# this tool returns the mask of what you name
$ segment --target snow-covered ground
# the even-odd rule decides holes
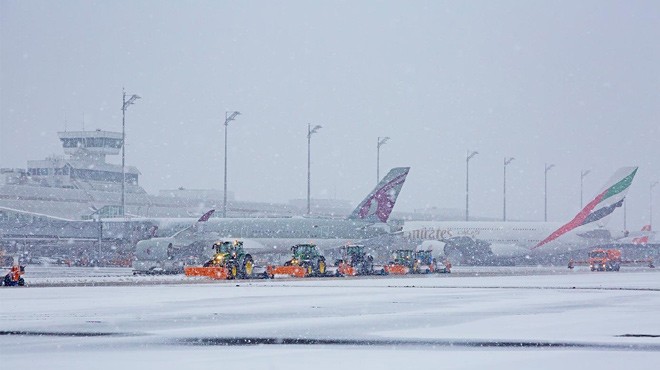
[[[7,368],[18,366],[28,369],[159,369],[210,368],[273,369],[287,368],[350,369],[470,368],[545,369],[596,367],[600,369],[657,369],[660,365],[660,270],[628,267],[619,272],[593,273],[582,267],[572,272],[565,268],[510,267],[506,268],[456,268],[454,274],[413,277],[393,277],[212,282],[180,276],[134,277],[125,269],[28,268],[26,278],[31,288],[0,288],[0,363]]]

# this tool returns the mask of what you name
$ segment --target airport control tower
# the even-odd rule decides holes
[[[95,131],[71,131],[57,132],[65,153],[76,159],[90,159],[105,162],[105,155],[115,155],[119,154],[122,144],[122,135],[118,132],[103,131],[99,129]]]
[[[123,145],[121,133],[98,130],[93,131],[66,131],[58,133],[64,152],[68,157],[55,156],[40,160],[34,160],[28,161],[27,177],[31,183],[49,187],[56,187],[113,192],[121,191],[122,172],[121,165],[106,163],[106,155],[118,155]],[[145,192],[138,185],[138,180],[140,173],[135,167],[125,166],[126,192]]]

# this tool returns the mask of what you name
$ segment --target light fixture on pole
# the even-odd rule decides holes
[[[322,127],[321,125],[316,125],[312,128],[310,123],[308,123],[308,132],[307,136],[308,142],[308,156],[307,191],[307,215],[311,214],[311,139],[312,135],[318,132]]]
[[[653,188],[660,183],[657,181],[655,181],[650,184],[650,189],[649,193],[650,197],[649,208],[649,225],[651,226],[651,230],[653,230]]]
[[[505,156],[504,160],[503,181],[503,221],[507,221],[506,212],[506,172],[507,166],[516,158],[512,157],[506,158]]]
[[[224,130],[224,177],[223,200],[223,218],[227,218],[227,129],[230,121],[234,121],[239,114],[240,116],[240,112],[236,111],[226,111],[224,125],[225,129]]]
[[[380,147],[385,144],[387,143],[387,141],[391,138],[387,137],[378,137],[377,140],[377,183],[375,184],[378,184],[380,180],[379,171],[379,157]]]
[[[544,221],[547,222],[547,173],[556,165],[552,164],[549,164],[549,166],[546,162],[545,166],[544,183]]]
[[[468,149],[466,159],[466,200],[465,215],[466,221],[469,221],[469,160],[479,153],[476,151],[470,152]]]
[[[583,170],[581,171],[580,190],[580,210],[582,210],[583,206],[583,181],[586,176],[592,171],[588,170]]]
[[[134,94],[130,96],[127,101],[127,95],[124,89],[122,89],[123,94],[122,117],[122,173],[121,196],[121,216],[125,218],[125,181],[126,183],[125,174],[125,114],[126,110],[130,105],[134,104],[136,100],[142,98],[139,96]]]

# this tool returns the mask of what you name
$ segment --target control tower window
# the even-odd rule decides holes
[[[62,138],[63,146],[65,148],[74,148],[83,146],[83,139],[81,138]]]

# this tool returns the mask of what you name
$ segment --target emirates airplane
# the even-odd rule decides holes
[[[572,219],[566,223],[542,222],[435,222],[415,221],[405,222],[402,231],[403,236],[411,241],[431,246],[436,253],[442,248],[446,256],[458,260],[468,257],[477,260],[491,258],[512,258],[529,256],[558,254],[592,247],[596,245],[614,242],[629,235],[623,231],[612,231],[605,228],[606,221],[615,209],[622,206],[627,192],[639,167],[625,167],[617,170],[597,195]]]

